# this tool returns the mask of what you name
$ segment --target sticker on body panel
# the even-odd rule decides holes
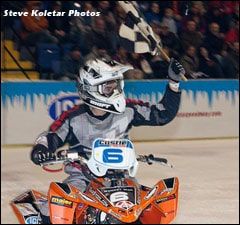
[[[41,223],[41,219],[40,215],[31,215],[33,216],[24,217],[26,225],[27,224],[40,224]]]
[[[152,197],[155,193],[157,189],[157,187],[154,187],[144,198],[144,199],[148,199]]]
[[[122,150],[120,149],[116,149],[106,148],[108,149],[104,149],[103,152],[102,157],[102,161],[105,163],[121,163],[123,160]]]
[[[176,199],[176,195],[174,194],[167,197],[158,199],[156,201],[157,204],[167,201],[171,200]]]
[[[134,187],[113,187],[109,188],[103,188],[99,189],[110,202],[115,205],[117,202],[124,201],[128,201],[134,204],[136,204],[136,191]]]
[[[129,209],[133,207],[134,205],[132,202],[128,201],[118,201],[115,205],[116,207],[128,210]]]
[[[95,190],[91,187],[90,186],[89,192],[100,202],[106,207],[110,206],[109,205],[107,201],[100,195],[98,194],[96,190]]]
[[[50,203],[51,202],[53,204],[66,207],[71,208],[72,208],[73,204],[74,203],[70,201],[60,197],[56,196],[52,196],[51,199]]]
[[[133,147],[133,145],[130,140],[127,139],[117,140],[100,139],[97,139],[94,144],[94,148],[103,147],[126,147],[132,149]]]

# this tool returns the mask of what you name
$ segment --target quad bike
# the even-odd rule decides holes
[[[49,165],[58,164],[65,165],[68,163],[76,163],[87,166],[91,175],[91,180],[85,192],[82,192],[73,185],[59,182],[51,182],[47,196],[35,190],[27,191],[14,199],[10,203],[18,219],[21,224],[39,224],[44,223],[41,211],[42,203],[48,201],[49,211],[49,219],[51,224],[119,224],[123,223],[154,224],[169,224],[175,217],[177,212],[178,202],[178,194],[179,182],[177,177],[163,179],[156,183],[152,188],[145,186],[139,184],[134,177],[136,174],[138,166],[138,162],[143,162],[150,165],[154,162],[170,166],[166,159],[154,157],[152,154],[148,155],[140,155],[136,156],[132,142],[127,139],[114,140],[106,139],[96,139],[93,144],[92,153],[89,159],[80,156],[79,152],[71,150],[59,150],[57,158],[53,161],[46,162],[41,165],[45,170],[49,170]]]

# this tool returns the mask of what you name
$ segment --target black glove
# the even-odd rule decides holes
[[[44,145],[38,144],[37,145],[36,144],[32,150],[31,155],[31,159],[36,165],[40,165],[42,163],[48,161],[57,159],[56,158],[56,157],[53,151],[52,153],[48,148],[47,149]]]
[[[168,68],[168,77],[172,80],[176,82],[179,82],[181,79],[181,74],[185,75],[185,70],[181,64],[176,60],[173,58],[171,58],[169,67]]]

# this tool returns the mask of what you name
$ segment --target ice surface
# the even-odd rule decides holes
[[[155,164],[150,166],[144,164],[140,164],[137,176],[140,183],[150,186],[154,185],[159,179],[176,176],[178,177],[180,182],[179,197],[179,209],[174,224],[188,224],[192,223],[211,224],[239,224],[239,160],[238,139],[224,139],[222,140],[175,141],[167,142],[145,142],[135,143],[135,149],[140,154],[148,154],[153,153],[157,156],[166,157],[170,163],[174,165],[173,169]],[[9,205],[10,200],[28,189],[35,189],[39,191],[46,192],[51,181],[61,181],[67,176],[62,173],[49,173],[45,172],[39,167],[34,165],[29,158],[30,147],[6,148],[2,147],[1,156],[2,177],[1,184],[1,223],[7,224],[18,223]]]

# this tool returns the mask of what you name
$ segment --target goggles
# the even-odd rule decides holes
[[[118,93],[122,93],[123,90],[121,89],[123,88],[121,82],[121,80],[112,80],[108,81],[102,84],[98,85],[98,90],[99,94],[103,95],[104,96],[109,97],[113,95],[117,91]]]
[[[97,92],[101,95],[106,97],[110,97],[115,93],[122,93],[123,91],[123,80],[119,79],[115,80],[110,80],[95,86],[86,85],[83,85],[83,90],[90,92]]]

